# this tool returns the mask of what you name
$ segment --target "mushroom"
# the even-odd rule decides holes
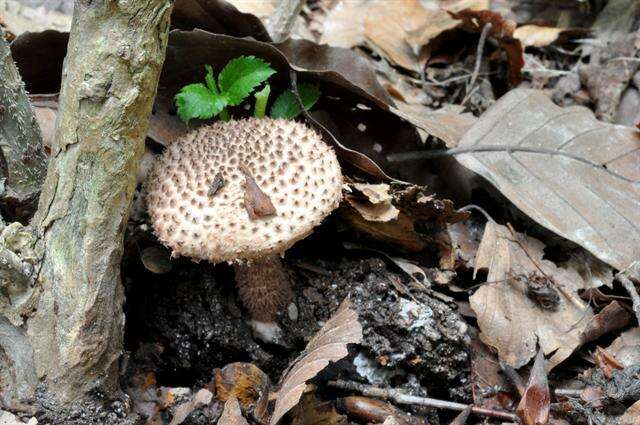
[[[218,122],[195,130],[173,142],[157,160],[150,172],[145,185],[147,206],[154,231],[160,241],[173,250],[172,255],[189,257],[195,260],[206,260],[213,263],[226,262],[233,264],[240,298],[251,317],[249,323],[257,337],[267,341],[277,342],[279,329],[276,323],[277,313],[292,301],[290,281],[279,257],[294,243],[310,234],[313,228],[338,206],[341,198],[342,176],[335,153],[321,138],[319,134],[304,124],[292,120],[251,118],[244,120]]]

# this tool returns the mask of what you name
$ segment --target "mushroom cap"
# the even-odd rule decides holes
[[[291,120],[263,118],[214,123],[195,130],[173,142],[157,160],[150,172],[145,185],[147,206],[155,233],[162,242],[173,250],[173,254],[214,262],[260,259],[267,255],[282,253],[297,241],[305,237],[332,211],[337,207],[341,198],[342,176],[335,153],[321,138],[319,134],[304,124]],[[244,168],[253,178],[263,193],[267,195],[275,208],[275,214],[251,219],[245,205],[245,187],[247,178],[240,168]],[[219,187],[220,176],[224,183]]]

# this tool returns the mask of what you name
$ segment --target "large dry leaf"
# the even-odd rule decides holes
[[[396,65],[412,71],[419,72],[427,57],[420,57],[420,48],[445,31],[455,28],[459,22],[451,17],[444,9],[432,10],[425,9],[419,0],[376,0],[372,1],[362,0],[340,1],[327,15],[323,21],[321,43],[348,48],[360,45],[366,46],[386,57]],[[488,7],[488,0],[458,0],[447,4],[447,10],[458,11],[467,8],[482,9]]]
[[[476,269],[488,269],[487,283],[470,297],[471,308],[475,311],[481,331],[481,341],[496,348],[500,359],[516,369],[524,365],[535,355],[537,344],[541,346],[545,354],[553,354],[548,363],[550,369],[565,359],[582,343],[581,334],[593,315],[591,308],[583,304],[575,292],[583,287],[583,281],[575,270],[558,268],[554,263],[543,259],[544,245],[536,239],[517,233],[513,233],[507,227],[488,221],[476,258]],[[541,281],[547,285],[538,285]]]
[[[597,121],[589,110],[581,107],[561,108],[554,105],[542,92],[524,89],[517,89],[509,92],[488,110],[465,135],[459,145],[459,149],[468,149],[473,152],[457,155],[456,159],[466,167],[485,177],[520,209],[540,224],[587,249],[599,259],[619,269],[623,269],[640,257],[640,139],[637,129],[612,125]]]
[[[357,313],[350,308],[350,303],[348,299],[341,304],[336,312],[309,342],[304,352],[293,364],[284,376],[276,401],[270,424],[274,425],[293,407],[297,404],[306,386],[306,382],[314,377],[330,363],[341,359],[348,354],[347,344],[361,342],[363,336],[362,327],[358,320]]]
[[[636,327],[622,333],[619,337],[615,339],[609,347],[607,347],[607,351],[614,355],[617,361],[618,361],[627,368],[636,364],[640,364],[640,327]]]

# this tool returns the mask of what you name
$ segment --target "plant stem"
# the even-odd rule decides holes
[[[225,121],[226,122],[230,121],[230,115],[226,106],[225,108],[223,108],[219,115],[221,120]]]
[[[265,116],[266,108],[268,100],[270,93],[270,85],[266,84],[264,88],[253,96],[256,98],[254,110],[254,117],[258,118],[262,118]]]

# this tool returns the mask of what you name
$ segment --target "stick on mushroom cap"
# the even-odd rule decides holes
[[[281,253],[311,232],[339,203],[341,196],[342,176],[335,154],[316,132],[304,124],[289,120],[252,118],[246,120],[219,122],[198,129],[172,143],[158,160],[149,174],[146,185],[148,208],[156,235],[177,254],[213,262],[260,259],[267,255]]]

